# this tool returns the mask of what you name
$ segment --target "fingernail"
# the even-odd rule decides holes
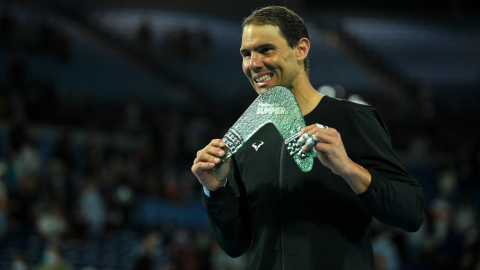
[[[303,146],[305,147],[302,147],[302,151],[305,151],[307,148],[307,146]]]
[[[220,159],[219,158],[215,158],[214,161],[216,163],[220,162]]]
[[[224,145],[223,141],[222,143],[221,141],[219,144],[220,147],[223,147]]]
[[[215,166],[215,164],[214,163],[210,163],[210,166]]]
[[[218,155],[221,156],[224,154],[224,150],[223,152],[222,150],[218,152]]]

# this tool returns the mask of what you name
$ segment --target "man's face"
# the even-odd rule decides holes
[[[295,57],[295,48],[289,47],[287,41],[282,37],[278,26],[268,25],[248,25],[243,29],[242,44],[240,51],[243,59],[243,70],[258,94],[260,94],[266,89],[276,85],[282,85],[291,89],[295,86],[295,82],[298,72],[298,64]]]

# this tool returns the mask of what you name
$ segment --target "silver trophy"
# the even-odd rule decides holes
[[[287,88],[283,86],[274,86],[264,91],[249,107],[237,121],[228,131],[222,139],[225,142],[226,146],[222,148],[226,154],[221,158],[221,162],[216,165],[212,170],[214,170],[223,164],[229,158],[254,134],[262,127],[269,123],[273,123],[276,127],[283,138],[285,142],[288,152],[302,171],[307,172],[313,168],[313,150],[305,151],[300,150],[305,143],[299,138],[298,134],[305,126],[303,115],[293,93]]]

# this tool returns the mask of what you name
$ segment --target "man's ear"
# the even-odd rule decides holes
[[[303,61],[308,55],[310,47],[310,43],[308,39],[304,37],[300,39],[296,47],[296,53],[297,61]]]

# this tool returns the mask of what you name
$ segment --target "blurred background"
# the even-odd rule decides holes
[[[407,233],[375,222],[372,238],[376,264],[379,270],[418,270],[443,269],[480,270],[480,11],[474,0],[412,0],[270,1],[164,0],[120,0],[8,1],[0,0],[0,269],[109,270],[132,269],[189,270],[199,269],[247,270],[248,254],[233,260],[220,250],[212,234],[200,200],[201,186],[189,170],[197,151],[214,138],[221,138],[257,95],[241,71],[241,21],[256,8],[273,4],[286,5],[305,19],[312,40],[310,81],[321,93],[373,105],[381,114],[388,127],[394,147],[407,169],[423,187],[427,205],[427,219],[418,233]]]

